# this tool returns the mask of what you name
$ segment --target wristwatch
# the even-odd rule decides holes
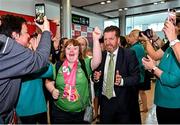
[[[175,45],[176,43],[180,42],[178,39],[174,39],[176,40],[170,41],[170,45],[169,43],[170,47],[171,47]]]

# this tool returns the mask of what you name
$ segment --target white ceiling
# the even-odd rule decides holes
[[[102,5],[99,3],[107,0],[71,0],[71,2],[72,6],[80,9],[94,13],[100,15],[110,18],[115,18],[120,16],[118,15],[131,15],[142,14],[152,12],[163,11],[168,9],[169,8],[180,8],[180,0],[115,0],[111,0],[112,2],[108,4]],[[129,9],[125,11],[119,12],[118,9],[122,8],[122,9],[127,7]],[[50,1],[58,2],[61,0],[51,0]],[[159,4],[156,5],[152,4],[155,2],[158,2]],[[164,4],[160,4],[161,3],[159,2],[164,1],[166,2]]]

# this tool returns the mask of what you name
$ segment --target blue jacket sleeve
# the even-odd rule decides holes
[[[3,35],[0,35],[0,40],[2,41],[6,41],[5,44],[5,45],[1,51],[0,52],[0,64],[1,62],[0,71],[0,79],[15,77],[31,73],[47,65],[50,52],[51,41],[50,32],[46,31],[42,33],[41,39],[38,47],[36,51],[34,51],[34,52],[27,48],[25,48],[19,44],[15,41]]]

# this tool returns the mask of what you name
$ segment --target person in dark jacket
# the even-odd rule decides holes
[[[139,109],[136,113],[133,108],[137,108],[139,107],[138,100],[138,96],[137,92],[136,87],[139,83],[140,78],[139,63],[134,51],[124,48],[120,47],[120,30],[118,27],[114,26],[110,26],[105,28],[104,33],[104,40],[106,51],[103,52],[102,56],[102,60],[100,65],[95,72],[94,77],[99,71],[100,73],[100,77],[99,79],[95,78],[94,79],[95,84],[100,87],[99,92],[100,114],[100,123],[105,124],[109,123],[124,124],[139,124],[141,123],[140,118],[140,114]]]

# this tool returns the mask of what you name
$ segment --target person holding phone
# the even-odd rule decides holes
[[[169,41],[169,45],[163,54],[163,55],[158,66],[157,67],[153,59],[149,56],[147,57],[149,58],[143,58],[142,61],[145,68],[152,72],[157,78],[155,89],[154,99],[154,103],[157,105],[156,109],[157,119],[159,124],[180,124],[180,118],[179,120],[180,112],[180,94],[178,94],[180,91],[180,78],[179,74],[180,74],[179,56],[178,56],[180,53],[179,48],[180,42],[177,38],[177,29],[176,29],[178,21],[177,16],[176,19],[176,27],[171,21],[167,20],[165,23],[163,30],[165,34]]]
[[[44,23],[41,25],[35,24],[42,30],[42,34],[39,45],[36,51],[34,51],[34,52],[27,48],[26,48],[18,43],[20,42],[24,43],[28,42],[30,36],[29,35],[27,31],[27,25],[25,20],[21,17],[10,15],[3,15],[2,17],[1,15],[0,36],[0,40],[3,44],[1,49],[0,52],[0,65],[1,63],[0,70],[0,116],[0,122],[1,124],[5,124],[12,123],[12,121],[15,115],[15,111],[14,109],[17,101],[21,83],[22,76],[36,71],[41,68],[47,65],[50,52],[51,39],[50,35],[50,31],[49,22],[45,16],[44,19]]]
[[[143,43],[148,54],[153,60],[157,60],[156,61],[161,59],[164,54],[164,53],[169,46],[169,41],[162,46],[162,47],[157,50],[154,49],[149,39],[143,34],[141,35],[144,36],[139,38],[142,43],[143,41]],[[175,33],[172,33],[176,36],[174,38],[180,39],[180,12],[176,12],[176,25],[173,24],[166,20],[166,22],[164,23],[167,27],[168,25],[168,28],[171,28],[171,30],[167,30],[167,32],[170,32],[166,34],[173,34],[171,33],[170,33],[172,29],[174,30],[175,28]],[[157,42],[161,43],[163,42],[162,39],[159,38],[155,32],[153,32],[153,39],[157,40]],[[175,55],[178,61],[180,62],[180,54],[179,49],[177,49]],[[178,46],[177,48],[179,47],[178,43],[172,48],[176,48],[176,46]]]
[[[43,18],[45,15],[45,4],[41,3],[37,4],[35,4],[35,15],[36,21],[37,23],[42,25],[44,21]]]

